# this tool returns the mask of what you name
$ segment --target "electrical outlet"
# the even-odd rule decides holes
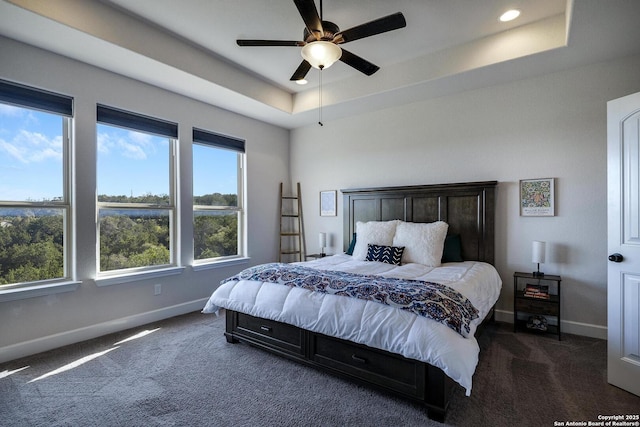
[[[155,284],[154,289],[154,295],[160,295],[162,290],[162,285],[160,284]]]

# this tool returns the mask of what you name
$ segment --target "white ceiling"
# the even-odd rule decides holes
[[[237,38],[251,39],[302,40],[304,24],[292,0],[269,1],[259,0],[231,1],[227,0],[191,0],[185,3],[174,0],[104,0],[108,3],[149,21],[207,49],[249,70],[253,70],[272,82],[291,91],[298,91],[301,87],[287,80],[301,61],[300,49],[283,47],[269,48],[239,48],[235,42]],[[501,0],[445,0],[426,1],[414,0],[377,0],[353,1],[323,0],[323,19],[337,23],[342,30],[400,11],[406,16],[407,28],[361,40],[343,46],[381,66],[398,63],[487,36],[521,25],[564,13],[566,0],[530,0],[525,14],[518,23],[502,24],[496,18],[511,4],[526,3]],[[323,76],[325,82],[352,77],[358,73],[343,64],[339,64]]]
[[[304,126],[318,121],[318,70],[308,73],[309,84],[302,87],[288,80],[301,61],[299,47],[239,47],[234,41],[239,38],[287,40],[302,40],[303,22],[292,0],[0,0],[0,34],[31,44],[249,116],[287,128]],[[337,23],[342,30],[400,11],[405,15],[408,27],[348,43],[345,48],[381,67],[380,71],[369,77],[340,62],[322,72],[323,121],[523,78],[640,52],[640,0],[394,0],[323,0],[323,19]],[[498,15],[511,8],[521,9],[521,17],[509,23],[498,22]]]

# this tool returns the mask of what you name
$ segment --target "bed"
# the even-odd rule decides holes
[[[492,318],[502,283],[494,266],[495,181],[485,182],[340,190],[343,195],[344,253],[301,263],[283,264],[274,263],[251,267],[225,281],[215,290],[203,311],[209,313],[225,308],[227,342],[244,342],[342,377],[387,391],[425,405],[430,418],[440,421],[445,419],[452,391],[459,384],[468,396],[472,389],[472,377],[478,361],[479,348],[475,336],[483,324]],[[410,302],[405,295],[412,292],[421,296],[428,294],[438,301]],[[359,293],[352,298],[344,296],[357,288]],[[402,286],[400,295],[393,286]],[[355,283],[365,286],[348,286]]]

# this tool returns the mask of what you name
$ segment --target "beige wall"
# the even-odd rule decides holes
[[[565,331],[606,337],[607,202],[606,165],[606,101],[640,91],[640,56],[607,62],[384,110],[294,130],[291,137],[291,182],[300,182],[303,190],[308,251],[317,252],[317,232],[324,231],[331,235],[331,253],[342,250],[342,217],[318,217],[318,191],[347,188],[491,180],[499,181],[497,200],[496,265],[503,280],[503,290],[498,306],[502,319],[512,320],[512,275],[514,271],[532,271],[535,267],[531,262],[531,241],[547,240],[547,262],[541,266],[541,271],[562,276],[563,296],[562,306]],[[520,217],[518,204],[518,183],[520,179],[556,177],[556,217]]]
[[[244,138],[247,142],[248,222],[249,265],[277,260],[278,182],[302,182],[308,252],[317,252],[317,232],[329,232],[329,252],[342,251],[342,217],[318,217],[318,191],[367,186],[405,185],[485,180],[498,180],[496,247],[496,265],[505,283],[498,306],[502,318],[508,320],[512,309],[512,271],[531,271],[531,240],[547,240],[548,260],[542,271],[563,276],[565,331],[606,337],[606,101],[640,90],[640,57],[632,57],[375,112],[298,129],[291,132],[247,118],[5,38],[0,38],[0,57],[12,59],[0,62],[0,77],[71,95],[75,98],[75,129],[78,167],[87,174],[95,164],[95,102],[99,102],[176,121],[183,130],[196,126]],[[95,286],[93,200],[95,183],[89,174],[76,182],[78,217],[78,278],[81,283],[78,291],[0,303],[0,362],[9,359],[199,308],[220,280],[237,271],[238,266],[196,271],[187,265],[181,274],[102,287]],[[557,216],[551,218],[522,218],[518,210],[518,179],[556,177]],[[188,203],[191,185],[188,166],[191,159],[188,143],[181,146],[182,200]],[[185,231],[180,240],[184,249],[190,247],[192,237],[188,217],[181,218]],[[162,282],[162,295],[153,296],[153,286]],[[186,251],[182,261],[190,259]]]

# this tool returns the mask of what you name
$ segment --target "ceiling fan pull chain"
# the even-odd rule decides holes
[[[322,118],[322,69],[319,69],[319,93],[318,97],[319,101],[319,119],[318,124],[323,127]]]

